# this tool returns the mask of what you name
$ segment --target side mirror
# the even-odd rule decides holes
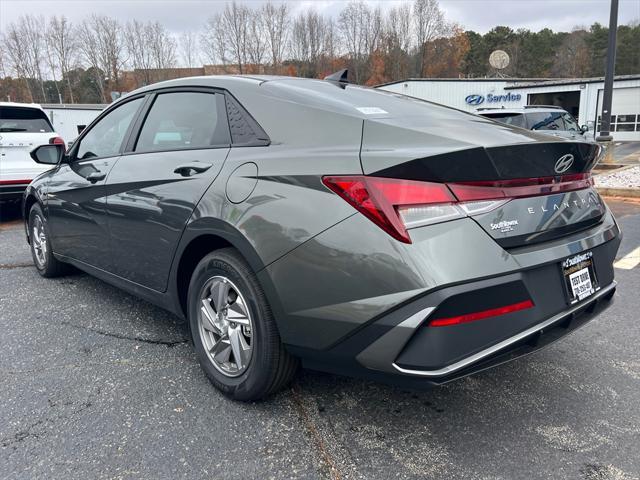
[[[589,131],[589,126],[587,125],[582,125],[580,128],[582,133],[585,133]]]
[[[65,152],[65,146],[58,144],[47,144],[36,147],[30,154],[31,158],[36,162],[40,164],[56,165],[63,159]]]

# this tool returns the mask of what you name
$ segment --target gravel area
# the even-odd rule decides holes
[[[596,187],[615,188],[640,188],[640,166],[634,166],[634,167],[620,171],[616,171],[599,175],[595,177],[595,181]]]

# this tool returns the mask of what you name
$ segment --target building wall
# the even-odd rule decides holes
[[[517,107],[526,105],[526,94],[518,90],[504,90],[514,83],[500,80],[474,81],[443,80],[423,81],[408,80],[408,81],[378,87],[384,90],[390,91],[419,98],[475,113],[479,107]],[[480,103],[470,104],[465,100],[471,95],[476,95],[483,99]],[[508,93],[510,99],[503,99]],[[498,101],[489,101],[497,97]],[[513,99],[519,95],[520,99]]]
[[[72,142],[78,135],[78,127],[83,125],[88,126],[101,112],[106,106],[79,107],[59,105],[41,105],[51,121],[55,131],[63,138],[65,142]]]
[[[557,85],[549,85],[543,80],[540,85],[521,80],[516,81],[500,79],[477,80],[473,79],[465,80],[420,79],[422,80],[408,80],[381,86],[377,88],[419,98],[475,113],[478,108],[491,107],[518,107],[527,105],[528,94],[540,93],[580,92],[578,121],[580,125],[588,125],[592,128],[597,125],[597,118],[600,113],[603,82],[580,82]],[[640,141],[640,107],[624,102],[616,102],[616,90],[625,89],[624,98],[640,98],[640,79],[621,79],[614,82],[612,115],[632,114],[637,116],[637,130],[633,132],[611,132],[614,139]],[[481,103],[473,104],[468,103],[469,96],[480,96],[484,99]],[[490,95],[499,100],[489,102]],[[513,95],[520,95],[519,99],[515,100]],[[512,96],[504,99],[509,92]]]

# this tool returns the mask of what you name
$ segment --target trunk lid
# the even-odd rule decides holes
[[[490,212],[471,216],[484,230],[504,248],[513,248],[551,240],[588,228],[600,222],[607,208],[588,180],[570,191],[558,192],[556,186],[567,178],[589,172],[597,161],[601,152],[599,145],[580,141],[574,142],[506,125],[501,125],[474,115],[455,114],[455,122],[443,114],[441,118],[425,117],[399,119],[387,118],[364,122],[361,157],[363,172],[372,176],[449,184],[455,194],[455,185],[466,184],[488,186],[508,199],[514,189],[502,188],[513,180],[521,181],[525,185],[541,185],[536,192],[522,198],[514,198]]]

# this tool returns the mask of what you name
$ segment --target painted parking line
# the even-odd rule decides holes
[[[640,262],[640,247],[636,248],[629,253],[614,263],[614,268],[624,269],[628,269],[626,270],[632,269],[637,266]]]

